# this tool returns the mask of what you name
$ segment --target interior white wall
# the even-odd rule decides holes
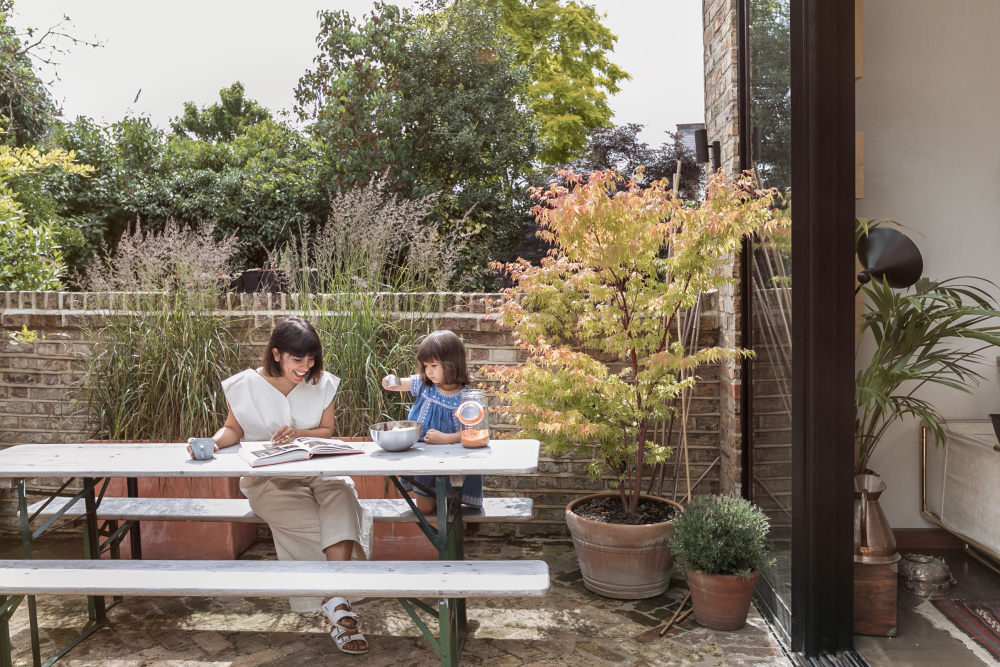
[[[1000,46],[1000,3],[996,0],[865,0],[863,26],[863,77],[856,82],[857,129],[864,132],[864,197],[856,202],[858,217],[894,219],[904,225],[924,256],[924,276],[937,279],[972,274],[1000,284]],[[920,515],[919,425],[913,420],[895,426],[875,452],[870,464],[888,483],[880,502],[891,524],[898,529],[930,526]],[[923,394],[947,418],[987,418],[988,413],[1000,411],[1000,385],[992,353],[984,370],[987,380],[970,394],[935,388]]]

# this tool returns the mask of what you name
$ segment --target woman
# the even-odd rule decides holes
[[[245,370],[221,382],[229,409],[224,425],[212,436],[218,448],[230,446],[244,440],[284,443],[301,436],[330,438],[334,429],[333,398],[339,383],[338,378],[322,369],[322,345],[314,327],[300,317],[288,317],[276,325],[271,334],[260,368]],[[350,477],[316,476],[302,478],[244,477],[240,485],[254,512],[268,523],[274,538],[277,554],[280,560],[349,560],[355,551],[362,558],[367,557],[371,520],[365,515]],[[368,653],[369,646],[346,599],[341,596],[322,599],[294,598],[290,600],[293,611],[310,611],[319,606],[335,625],[331,634],[339,650],[352,654]]]

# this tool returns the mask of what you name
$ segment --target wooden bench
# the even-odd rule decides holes
[[[201,596],[325,596],[332,592],[349,597],[421,597],[446,598],[543,596],[549,588],[548,565],[542,560],[488,561],[272,561],[70,560],[0,560],[0,595]]]
[[[548,564],[538,560],[482,561],[218,561],[116,560],[81,560],[0,560],[0,653],[0,665],[11,666],[9,618],[24,596],[49,595],[91,595],[91,621],[78,637],[57,655],[56,659],[106,623],[103,596],[257,596],[261,597],[326,596],[332,592],[349,597],[396,597],[440,656],[442,666],[456,667],[466,636],[465,602],[466,598],[543,596],[549,588]],[[418,609],[437,617],[438,637],[418,615]],[[33,663],[40,664],[39,638],[32,636]],[[436,598],[436,605],[430,605],[417,598]],[[29,597],[29,613],[34,614],[33,597]]]
[[[247,499],[164,498],[148,498],[104,497],[98,509],[98,517],[103,520],[154,521],[203,521],[265,523],[251,510]],[[482,510],[463,508],[462,517],[465,523],[528,521],[532,518],[533,502],[530,498],[491,498],[484,498]],[[361,499],[360,503],[371,513],[375,522],[392,523],[408,522],[415,523],[419,520],[403,499]],[[64,504],[57,499],[46,506],[43,500],[28,506],[28,516],[45,519],[55,516]],[[66,520],[84,516],[84,501],[78,499],[62,515]]]

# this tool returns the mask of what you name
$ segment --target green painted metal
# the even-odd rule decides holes
[[[402,605],[419,630],[439,654],[442,665],[456,666],[467,635],[467,612],[465,599],[459,598],[451,599],[443,598],[438,601],[436,609],[414,599],[399,599]],[[390,478],[416,516],[422,531],[436,549],[440,560],[463,560],[463,523],[461,513],[461,488],[453,488],[449,499],[446,476],[436,476],[434,494],[437,501],[436,509],[437,529],[429,523],[395,477]],[[438,618],[438,634],[437,639],[415,610],[414,606]],[[417,484],[426,491],[430,490]]]
[[[417,599],[411,598],[402,598],[398,600],[402,606],[423,636],[427,639],[435,651],[440,652],[440,646],[437,639],[423,620],[412,607],[416,606],[433,614],[434,610]]]
[[[0,596],[0,667],[12,667],[12,650],[10,638],[9,624],[9,620],[13,612],[20,602],[23,596],[17,596],[8,599],[6,596]]]
[[[404,609],[434,650],[438,652],[443,666],[456,667],[467,636],[466,600],[461,598],[438,600],[436,608],[416,599],[408,598],[399,600]],[[447,478],[439,475],[435,480],[434,494],[437,500],[437,528],[429,523],[395,477],[389,477],[416,516],[422,531],[436,549],[440,560],[460,560],[464,558],[462,542],[464,526],[461,515],[460,488],[453,489],[450,499],[447,490]],[[127,533],[136,537],[134,521],[126,521],[119,527],[116,522],[105,522],[104,529],[98,525],[97,508],[103,498],[109,479],[105,480],[95,499],[95,478],[84,478],[82,490],[72,497],[72,501],[83,499],[85,504],[84,557],[99,558],[102,552],[110,549],[114,557],[118,557],[118,546]],[[40,646],[34,596],[27,595],[34,667],[49,667],[77,645],[107,623],[106,611],[119,601],[106,605],[103,596],[88,596],[88,622],[79,636],[42,665],[40,658]],[[54,525],[66,510],[59,512],[33,533],[30,528],[24,480],[18,480],[18,498],[21,521],[22,545],[25,559],[31,559],[31,543],[50,530],[54,530],[66,524]],[[0,598],[0,667],[11,667],[11,646],[7,621],[24,596],[14,599]],[[437,637],[417,613],[418,609],[438,619]],[[55,495],[60,495],[73,480],[68,480]]]
[[[439,636],[439,646],[440,662],[443,667],[457,667],[460,650],[458,620],[454,606],[450,604],[448,598],[442,598],[438,602]]]
[[[21,532],[23,557],[27,560],[32,560],[31,546],[32,538],[27,508],[26,483],[24,479],[18,479],[17,486],[18,506]],[[29,631],[32,648],[32,664],[36,667],[41,663],[36,601],[34,596],[28,595],[27,599],[29,622]]]
[[[81,632],[81,634],[63,648],[50,659],[43,663],[42,667],[50,667],[73,648],[90,636],[92,634],[106,625],[107,619],[100,621],[89,622]]]

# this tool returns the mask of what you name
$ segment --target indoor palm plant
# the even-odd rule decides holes
[[[504,267],[513,282],[498,309],[500,323],[512,328],[529,357],[523,365],[493,371],[503,387],[498,391],[519,427],[554,453],[573,451],[592,458],[588,471],[596,478],[609,475],[617,489],[607,498],[588,497],[569,503],[567,517],[587,587],[599,593],[626,599],[660,594],[669,584],[668,520],[677,507],[663,509],[670,502],[641,496],[643,469],[665,459],[669,449],[653,441],[654,426],[675,414],[674,399],[695,386],[697,367],[748,354],[744,349],[722,346],[687,349],[678,339],[680,319],[703,293],[733,280],[721,267],[747,234],[770,234],[786,223],[770,206],[771,193],[753,191],[747,179],[737,182],[716,173],[709,182],[704,203],[688,208],[671,196],[665,179],[643,189],[635,180],[624,182],[616,172],[598,172],[585,176],[563,172],[567,187],[556,185],[532,193],[540,201],[535,210],[544,238],[556,249],[536,267],[522,260]],[[585,520],[578,513],[580,504],[617,503],[622,525]],[[659,561],[643,567],[633,560],[623,566],[621,557],[630,551],[649,553],[662,546]]]
[[[685,570],[691,596],[694,616],[701,625],[717,630],[737,630],[745,624],[751,599],[761,568],[768,567],[773,561],[768,555],[766,540],[770,525],[768,517],[759,507],[742,498],[725,495],[696,496],[682,514],[674,520],[674,532],[668,543],[680,567]]]
[[[861,321],[862,334],[867,334],[874,348],[869,359],[858,367],[855,386],[857,413],[855,435],[855,560],[865,563],[883,563],[898,560],[892,531],[875,501],[886,486],[869,467],[869,461],[890,426],[908,415],[922,419],[938,445],[944,441],[943,417],[933,403],[920,395],[923,389],[935,385],[971,393],[971,387],[983,379],[980,368],[986,351],[1000,344],[1000,312],[990,291],[997,286],[983,279],[964,276],[938,281],[921,278],[907,291],[893,289],[883,276],[862,286],[866,308]],[[879,224],[859,219],[857,227],[859,239]]]

